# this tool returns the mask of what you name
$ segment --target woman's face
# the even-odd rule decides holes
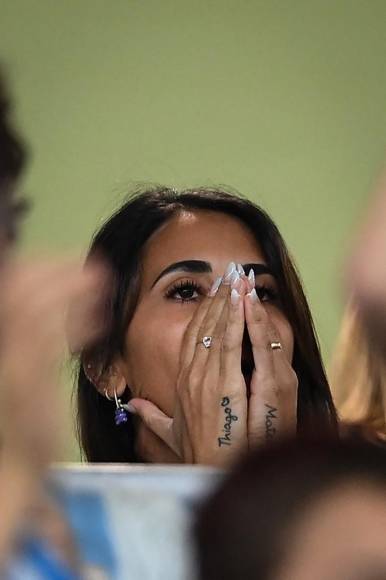
[[[146,244],[143,255],[141,284],[138,303],[132,320],[127,330],[124,356],[120,363],[120,368],[134,396],[149,399],[168,415],[173,417],[176,385],[179,369],[179,359],[184,333],[196,309],[216,278],[222,276],[231,261],[245,265],[253,265],[256,275],[256,287],[263,287],[258,294],[265,305],[280,336],[284,352],[291,362],[293,351],[293,334],[290,326],[280,307],[276,281],[269,272],[260,274],[266,264],[262,251],[249,230],[242,222],[226,214],[201,210],[180,213],[157,230]],[[252,357],[246,341],[243,357]]]

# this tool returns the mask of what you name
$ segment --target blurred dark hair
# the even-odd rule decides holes
[[[360,438],[345,440],[334,438],[300,438],[296,440],[284,441],[255,450],[236,467],[215,492],[199,509],[194,528],[200,580],[232,580],[239,578],[245,580],[273,580],[287,555],[289,539],[296,530],[296,524],[306,517],[308,508],[329,492],[347,483],[371,484],[384,492],[386,488],[386,448]]]
[[[116,355],[124,352],[125,336],[136,306],[140,282],[142,251],[147,240],[163,224],[181,211],[206,210],[225,213],[240,220],[254,235],[262,250],[268,265],[277,279],[283,310],[292,327],[295,340],[293,366],[299,380],[298,411],[298,425],[300,430],[312,429],[314,425],[327,429],[336,427],[335,411],[322,362],[309,308],[299,278],[284,242],[276,226],[264,211],[245,198],[214,188],[203,188],[186,190],[179,192],[166,187],[154,187],[134,194],[101,228],[94,236],[88,256],[103,255],[112,270],[114,279],[106,306],[106,315],[110,328],[108,335],[97,345],[81,357],[78,372],[77,391],[78,413],[78,434],[82,448],[87,459],[94,462],[137,461],[135,453],[135,418],[131,417],[122,429],[115,426],[112,404],[99,394],[84,372],[84,361],[90,361],[103,372],[108,368]],[[128,388],[126,395],[130,397]]]
[[[26,162],[26,149],[24,144],[12,126],[10,120],[10,114],[11,110],[10,101],[6,89],[5,82],[0,73],[0,226],[1,238],[11,242],[16,237],[16,227],[20,217],[24,212],[27,205],[24,199],[15,200],[14,197],[16,184],[21,174]]]

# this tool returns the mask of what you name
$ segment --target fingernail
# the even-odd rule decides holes
[[[255,286],[255,274],[253,269],[252,268],[249,272],[248,276],[248,280],[251,285],[252,288],[256,287]]]
[[[243,267],[239,262],[237,265],[237,272],[238,272],[240,276],[245,275],[245,272]]]
[[[236,270],[236,266],[234,262],[231,262],[228,266],[225,272],[223,280],[224,280],[224,284],[228,285],[231,284],[231,280],[230,279],[234,272],[238,272]]]
[[[218,277],[213,284],[209,291],[208,295],[212,297],[215,296],[222,282],[222,277]]]
[[[251,292],[247,294],[252,304],[258,302],[259,299],[255,289],[254,287]]]
[[[229,282],[232,288],[235,288],[237,283],[240,281],[240,277],[239,273],[235,270],[229,277]]]
[[[224,276],[224,283],[229,283],[228,279],[233,272],[236,271],[236,266],[234,262],[230,262],[226,269]]]
[[[136,414],[136,410],[134,406],[129,402],[128,403],[122,404],[122,406],[125,410],[129,412],[129,413]]]
[[[239,302],[240,298],[240,294],[239,293],[236,289],[232,289],[231,294],[231,303],[236,306]]]

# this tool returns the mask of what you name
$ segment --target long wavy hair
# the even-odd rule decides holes
[[[86,361],[98,367],[102,373],[107,370],[116,356],[124,353],[126,333],[136,307],[140,285],[142,253],[145,244],[152,234],[166,222],[181,211],[207,210],[227,214],[241,221],[251,231],[262,250],[268,265],[276,278],[282,302],[282,308],[291,325],[294,336],[293,367],[299,379],[298,398],[298,430],[336,429],[336,414],[322,361],[309,307],[297,272],[278,228],[264,211],[248,200],[238,195],[214,188],[189,189],[178,192],[172,188],[156,186],[134,192],[129,198],[104,224],[94,236],[89,252],[89,257],[102,254],[112,270],[112,279],[105,305],[105,313],[108,331],[101,341],[79,357],[77,371],[77,428],[80,445],[86,459],[93,462],[139,462],[135,449],[136,429],[136,417],[129,416],[129,422],[119,427],[115,427],[112,403],[99,393],[87,376],[85,369]],[[123,399],[129,399],[131,395],[128,386]]]

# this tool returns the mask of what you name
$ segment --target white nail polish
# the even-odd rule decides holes
[[[213,284],[208,294],[208,295],[212,297],[215,296],[222,282],[222,277],[218,277]]]
[[[256,287],[255,286],[255,274],[253,269],[251,269],[248,275],[248,280],[252,288]]]
[[[224,280],[228,280],[227,279],[232,273],[232,272],[236,270],[236,266],[234,262],[230,262],[227,267],[224,276]]]
[[[239,262],[237,265],[237,272],[238,272],[240,276],[245,275],[245,272],[243,267]]]
[[[230,263],[224,275],[223,282],[224,280],[224,284],[229,285],[231,284],[231,279],[234,273],[237,273],[236,267],[234,263],[232,263],[234,262]]]
[[[253,304],[259,301],[258,296],[254,287],[251,292],[247,294],[252,304],[253,302]]]
[[[129,402],[121,405],[124,409],[130,413],[135,414],[136,414],[136,410],[134,406]]]
[[[231,294],[231,301],[232,305],[236,306],[239,302],[240,298],[240,294],[239,293],[236,289],[232,289]]]
[[[229,277],[229,282],[228,282],[232,287],[233,288],[239,282],[240,278],[240,277],[239,273],[235,270]]]

